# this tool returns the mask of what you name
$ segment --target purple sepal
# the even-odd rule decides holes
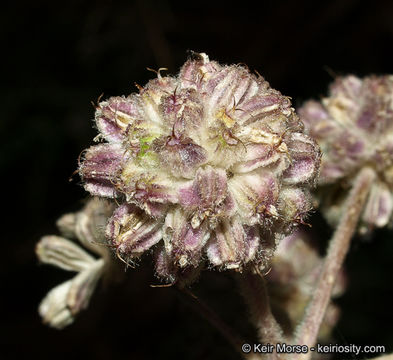
[[[79,168],[79,172],[81,177],[84,182],[84,187],[91,195],[98,196],[108,197],[112,198],[118,195],[118,192],[115,185],[120,171],[121,171],[122,161],[126,156],[123,149],[119,145],[113,144],[101,144],[88,148],[83,158],[84,159]]]

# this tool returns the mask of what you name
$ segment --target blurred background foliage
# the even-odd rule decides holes
[[[32,357],[59,359],[84,356],[94,359],[122,358],[133,359],[239,359],[222,337],[186,305],[173,289],[148,287],[157,282],[152,275],[153,271],[146,259],[136,270],[128,270],[126,282],[97,292],[88,311],[82,314],[74,325],[61,332],[42,326],[36,310],[39,301],[50,288],[71,275],[47,266],[38,266],[34,253],[34,245],[43,234],[56,233],[55,220],[64,212],[78,210],[86,196],[77,177],[70,184],[69,179],[75,169],[79,153],[91,144],[96,132],[93,127],[94,110],[91,104],[103,93],[105,97],[136,92],[135,83],[143,84],[156,75],[145,68],[168,67],[168,74],[175,74],[186,59],[188,50],[206,52],[210,57],[223,63],[246,63],[250,69],[259,71],[274,87],[292,98],[296,106],[311,97],[318,98],[323,95],[334,76],[350,73],[358,75],[393,73],[393,2],[344,0],[321,1],[289,0],[229,3],[210,1],[147,0],[129,1],[22,1],[2,6],[0,14],[2,54],[0,144],[0,163],[3,193],[1,280],[2,294],[1,357],[14,359]],[[381,230],[366,238],[356,238],[347,261],[349,285],[347,293],[338,300],[344,314],[334,332],[335,341],[341,344],[382,344],[393,352],[392,267],[393,242],[391,230]],[[225,273],[205,273],[192,290],[220,313],[227,321],[247,335],[252,331],[247,324],[241,299],[236,294],[233,280]],[[316,212],[310,222],[316,222],[313,229],[323,248],[331,231]]]

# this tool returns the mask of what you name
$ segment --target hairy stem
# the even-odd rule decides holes
[[[250,272],[246,272],[239,276],[238,279],[243,297],[249,309],[252,321],[258,330],[259,340],[262,343],[267,343],[274,344],[284,341],[282,329],[274,317],[271,311],[268,294],[264,280],[262,276],[254,274]],[[265,359],[280,359],[277,353],[266,355]]]
[[[315,344],[320,327],[325,314],[338,273],[341,268],[350,245],[350,241],[354,233],[361,213],[371,186],[375,177],[374,170],[367,168],[363,168],[359,173],[347,198],[342,218],[330,242],[326,257],[312,298],[306,310],[303,320],[296,330],[295,335],[295,344],[306,345],[310,347]],[[301,356],[297,356],[296,360],[306,360],[310,359],[312,353],[310,352]]]

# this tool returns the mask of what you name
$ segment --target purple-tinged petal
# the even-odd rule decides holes
[[[342,164],[334,163],[322,162],[322,166],[319,181],[320,184],[325,184],[334,182],[336,180],[345,176],[346,170],[343,168]]]
[[[243,222],[249,225],[253,225],[259,221],[261,215],[277,216],[275,207],[279,192],[279,186],[278,181],[272,173],[259,169],[251,173],[243,174],[236,174],[228,183],[229,190],[233,197],[237,205],[237,212],[241,217]]]
[[[161,230],[159,226],[156,221],[151,221],[144,224],[136,230],[129,231],[128,233],[124,233],[123,238],[122,244],[118,247],[118,251],[128,257],[137,257],[143,254],[162,239]]]
[[[378,183],[373,186],[370,193],[365,209],[362,216],[363,219],[367,224],[374,225],[377,227],[383,227],[388,224],[392,214],[393,208],[393,201],[391,192],[386,185],[382,183]]]
[[[155,271],[157,276],[165,280],[170,284],[175,284],[177,277],[178,269],[175,265],[173,260],[171,256],[164,247],[158,246],[155,252]]]
[[[202,90],[206,93],[206,98],[207,104],[206,109],[208,113],[211,111],[215,112],[220,109],[229,110],[241,106],[240,100],[244,100],[244,95],[250,88],[251,84],[256,82],[254,77],[250,75],[245,68],[237,67],[223,67],[221,70],[210,76]]]
[[[116,144],[101,144],[88,148],[84,156],[84,160],[79,167],[79,172],[84,183],[85,189],[93,195],[113,198],[118,194],[114,185],[115,182],[118,175],[121,170],[123,161],[126,156],[121,147]]]
[[[188,183],[188,185],[179,189],[179,202],[183,207],[191,209],[201,208],[205,209],[209,208],[214,208],[223,202],[227,195],[227,189],[226,174],[224,170],[220,169],[215,169],[209,166],[204,169],[200,168],[197,173],[194,181]]]
[[[301,156],[297,155],[293,160],[292,164],[289,169],[285,170],[284,177],[286,183],[293,184],[302,183],[306,182],[310,179],[314,179],[315,174],[318,170],[318,168],[313,157],[305,155]]]
[[[160,110],[163,116],[163,125],[165,125],[167,134],[171,133],[173,138],[186,138],[193,134],[197,134],[200,130],[201,126],[204,121],[204,112],[203,105],[198,93],[193,89],[180,90],[176,89],[174,93],[161,97]]]
[[[244,125],[248,125],[260,119],[260,118],[264,118],[267,114],[279,109],[282,101],[282,96],[279,94],[267,94],[263,95],[257,95],[241,105],[241,112],[239,112],[239,122]]]
[[[121,231],[122,231],[123,227],[132,222],[135,226],[138,222],[138,220],[141,216],[143,211],[136,206],[132,204],[123,204],[115,210],[106,227],[106,238],[110,240],[112,245],[117,247],[120,243],[118,236]],[[135,218],[132,221],[132,215]]]
[[[168,252],[171,253],[177,264],[182,268],[191,265],[196,266],[200,263],[202,250],[207,241],[210,236],[210,232],[208,231],[206,222],[196,228],[192,227],[189,221],[182,210],[178,209],[168,213],[163,229],[163,235],[165,247]]]
[[[349,75],[349,76],[337,78],[329,88],[332,96],[339,96],[348,98],[356,100],[361,94],[362,87],[363,83],[362,79],[359,78],[353,75]]]
[[[292,162],[291,166],[284,172],[284,181],[289,184],[306,183],[304,182],[314,181],[319,171],[321,153],[316,142],[307,136],[301,133],[292,133],[290,138],[285,140],[286,145],[287,145]]]
[[[215,169],[209,166],[203,169],[201,167],[196,174],[195,180],[191,181],[180,187],[178,195],[179,202],[184,209],[192,216],[191,223],[194,228],[197,228],[202,221],[206,218],[211,219],[211,226],[217,223],[219,217],[228,217],[232,215],[235,208],[233,199],[228,193],[226,172],[222,169]]]
[[[161,96],[174,93],[178,85],[176,79],[172,77],[162,77],[159,70],[156,78],[149,81],[145,87],[140,90],[142,95],[147,91],[150,94],[148,95],[154,97],[156,101],[159,104]]]
[[[171,177],[158,169],[152,169],[146,170],[145,168],[131,164],[127,164],[122,174],[121,179],[124,183],[122,190],[126,195],[126,202],[134,204],[146,211],[148,215],[157,218],[165,215],[168,205],[177,203],[177,195],[175,191],[176,185]]]
[[[168,206],[167,204],[161,204],[156,202],[148,201],[144,201],[142,207],[146,212],[146,213],[154,218],[159,218],[163,217],[166,213]]]
[[[358,113],[360,112],[364,96],[364,92],[363,81],[353,76],[349,76],[342,78],[337,78],[334,83],[330,87],[330,97],[325,98],[321,101],[328,111],[330,116],[339,124],[345,127],[351,126],[354,122]]]
[[[367,151],[365,141],[356,136],[352,135],[349,131],[344,131],[338,136],[336,136],[336,142],[331,149],[331,157],[339,161],[348,163],[349,166],[345,165],[348,170],[351,162],[356,162],[365,156],[365,152]]]
[[[303,190],[299,188],[295,188],[288,187],[280,191],[279,204],[278,211],[279,209],[279,214],[285,218],[285,220],[293,222],[303,223],[308,213],[311,209],[311,197],[307,190]]]
[[[211,238],[206,247],[206,250],[209,261],[215,266],[219,266],[228,269],[238,268],[250,261],[256,256],[259,245],[259,235],[256,227],[243,226],[239,220],[240,219],[232,218],[234,219],[224,221],[218,225],[215,231],[215,235]]]
[[[195,143],[189,138],[178,138],[171,136],[173,137],[157,139],[152,146],[158,152],[160,161],[165,164],[175,177],[193,178],[198,167],[205,163],[207,160],[207,153],[205,149]]]
[[[124,140],[128,127],[132,125],[135,121],[140,121],[143,117],[139,100],[137,96],[130,96],[128,97],[112,97],[105,101],[100,103],[95,115],[95,119],[98,129],[105,139],[110,142],[115,142],[119,143]]]
[[[314,100],[310,100],[306,102],[305,102],[302,107],[298,110],[298,114],[299,114],[303,122],[308,125],[313,125],[317,123],[323,122],[329,119],[329,116],[326,110],[320,102]]]
[[[179,82],[182,89],[190,89],[188,88],[196,89],[201,92],[204,92],[204,88],[206,83],[210,78],[213,75],[220,71],[222,67],[218,63],[209,60],[209,58],[206,54],[202,53],[194,53],[193,58],[188,60],[183,66],[180,71],[179,78]]]
[[[250,226],[244,225],[243,228],[245,233],[244,242],[244,255],[243,262],[246,263],[253,260],[257,254],[259,246],[260,246],[260,237],[258,229],[258,226]]]
[[[118,253],[130,258],[137,257],[139,256],[161,240],[162,236],[160,223],[149,217],[139,209],[134,206],[135,205],[125,204],[119,207],[114,213],[107,226],[107,236],[111,242],[117,249]]]
[[[364,108],[361,113],[357,119],[356,124],[358,127],[366,131],[373,131],[376,125],[376,121],[378,120],[377,113],[377,109],[370,106],[368,108]]]
[[[251,144],[247,146],[247,151],[244,157],[241,162],[234,164],[231,170],[236,173],[244,173],[249,172],[259,167],[265,167],[275,162],[280,158],[280,154],[274,150],[272,146],[267,144]]]
[[[206,248],[207,255],[210,262],[215,266],[226,266],[226,268],[239,268],[239,258],[242,258],[242,254],[244,241],[244,232],[243,228],[239,222],[235,221],[232,224],[228,221],[224,221],[218,225],[215,231],[215,235],[210,240]]]
[[[332,134],[339,130],[337,124],[336,125],[329,116],[326,110],[320,102],[314,101],[307,101],[298,111],[299,116],[304,123],[308,132],[312,138],[319,139],[325,139]]]
[[[209,57],[205,54],[197,54],[196,52],[192,59],[189,59],[182,67],[180,71],[179,77],[179,81],[182,89],[195,88],[199,87],[201,80],[203,76],[201,69],[205,64],[209,63]]]
[[[195,267],[191,266],[180,268],[176,265],[176,262],[172,255],[167,253],[164,247],[158,247],[155,253],[155,268],[156,274],[159,278],[163,279],[167,282],[172,285],[175,283],[179,286],[183,287],[192,283],[196,280],[202,270],[202,266]]]
[[[171,193],[170,189],[164,184],[160,184],[159,180],[156,183],[154,178],[149,182],[145,182],[142,180],[135,184],[135,190],[132,192],[133,196],[128,201],[136,204],[143,209],[151,216],[158,218],[165,214],[169,204],[176,202],[175,197]]]
[[[199,196],[197,184],[196,185],[194,181],[189,181],[183,186],[179,189],[179,202],[183,208],[194,210],[200,205],[201,201],[201,200]]]

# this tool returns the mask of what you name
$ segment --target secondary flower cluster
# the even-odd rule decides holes
[[[323,99],[321,103],[314,101],[309,101],[299,110],[299,114],[305,124],[310,135],[317,140],[323,152],[320,184],[333,184],[340,180],[344,183],[350,183],[358,171],[363,167],[370,167],[378,174],[377,181],[373,184],[362,218],[369,228],[376,227],[382,227],[388,224],[391,219],[393,208],[392,190],[393,186],[393,76],[371,76],[363,79],[353,76],[349,76],[337,79],[330,87],[330,95]],[[341,216],[340,206],[329,201],[326,210],[332,219]]]
[[[58,220],[57,224],[62,236],[50,235],[42,238],[36,247],[37,256],[41,263],[50,264],[65,270],[78,273],[73,278],[53,288],[42,301],[39,307],[39,312],[44,322],[55,328],[61,329],[72,323],[79,312],[87,307],[98,281],[105,272],[109,272],[112,263],[109,249],[105,246],[105,238],[103,230],[113,209],[112,205],[107,201],[96,199],[91,199],[81,212],[66,214]],[[67,239],[77,239],[83,246],[99,256],[98,260],[74,242]]]
[[[107,141],[88,148],[78,169],[86,190],[96,196],[114,198],[119,204],[107,226],[106,235],[120,257],[127,262],[137,258],[155,245],[157,275],[171,282],[177,281],[180,273],[192,272],[207,259],[211,266],[223,269],[241,269],[251,262],[263,268],[271,257],[277,242],[297,224],[303,222],[310,207],[309,185],[313,185],[319,170],[320,152],[315,142],[303,132],[303,125],[295,113],[288,98],[271,88],[261,76],[252,74],[242,66],[223,66],[209,59],[206,54],[197,54],[185,63],[177,77],[163,77],[159,74],[144,87],[139,87],[139,93],[123,97],[112,97],[97,106],[95,121],[100,133],[99,138]]]

